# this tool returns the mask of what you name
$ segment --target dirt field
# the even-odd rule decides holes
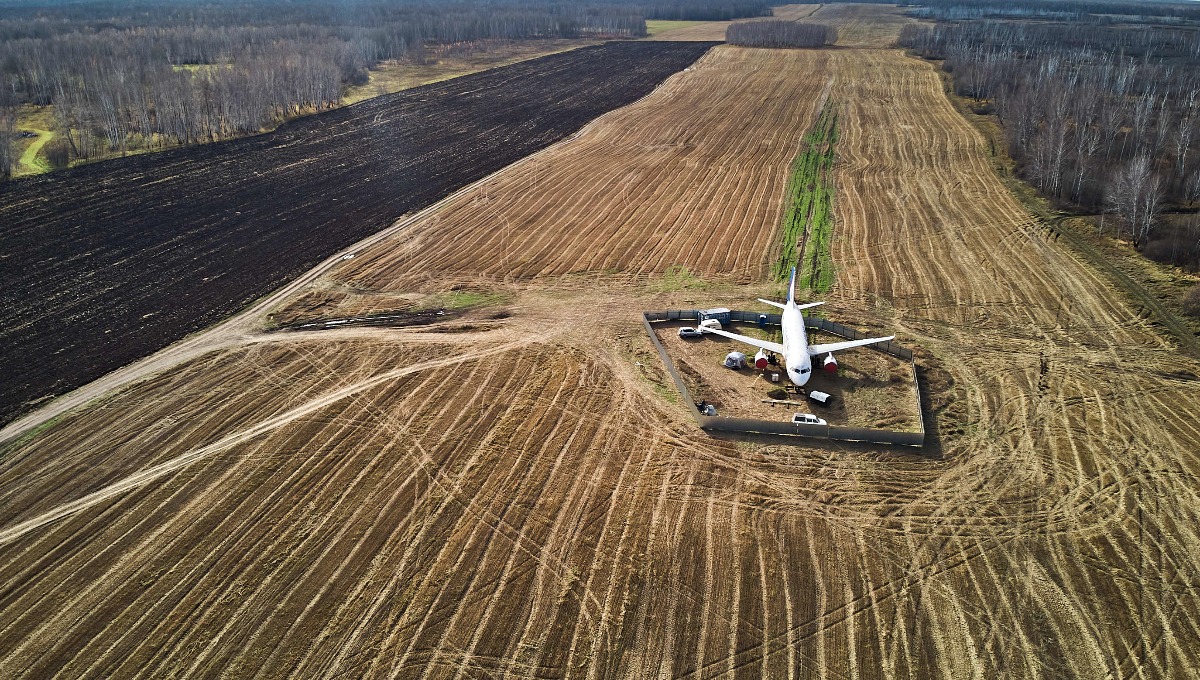
[[[1025,215],[991,172],[982,138],[949,106],[934,67],[887,49],[762,52],[721,46],[642,101],[598,119],[574,137],[448,198],[237,317],[77,397],[81,407],[40,428],[36,417],[1,432],[0,496],[0,675],[7,677],[191,676],[700,678],[705,677],[937,678],[1189,677],[1200,654],[1200,493],[1200,361],[1178,355],[1110,286]],[[641,326],[640,310],[725,305],[778,294],[779,284],[765,282],[787,163],[826,93],[841,110],[833,255],[839,273],[826,308],[839,322],[895,330],[901,343],[921,349],[935,436],[921,453],[845,444],[785,445],[770,439],[708,436],[690,423]],[[500,291],[504,302],[425,327],[263,333],[268,314],[314,293],[330,298],[312,314],[395,306],[454,287]]]

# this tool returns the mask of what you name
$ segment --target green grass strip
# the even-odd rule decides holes
[[[833,219],[832,215],[834,148],[838,136],[837,115],[831,104],[827,103],[813,128],[806,134],[801,151],[793,160],[785,194],[787,203],[781,233],[780,254],[772,269],[772,277],[779,281],[786,281],[793,266],[798,268],[799,286],[823,293],[829,291],[833,285],[834,274],[830,253]]]

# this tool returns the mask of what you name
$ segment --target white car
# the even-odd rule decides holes
[[[828,425],[827,421],[812,414],[804,413],[795,413],[792,418],[792,424],[819,425]]]
[[[678,331],[679,338],[697,338],[701,337],[702,333],[694,327],[681,327]]]

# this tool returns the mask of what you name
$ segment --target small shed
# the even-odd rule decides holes
[[[728,308],[714,308],[712,309],[704,310],[700,311],[700,320],[714,319],[718,321],[723,325],[729,324],[731,319],[731,310]]]

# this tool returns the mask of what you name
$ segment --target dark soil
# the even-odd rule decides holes
[[[572,51],[369,100],[360,104],[293,121],[265,135],[107,161],[0,185],[0,423],[10,421],[37,401],[69,391],[229,315],[341,249],[457,189],[569,135],[600,114],[642,98],[668,76],[695,61],[714,43],[623,42]]]

